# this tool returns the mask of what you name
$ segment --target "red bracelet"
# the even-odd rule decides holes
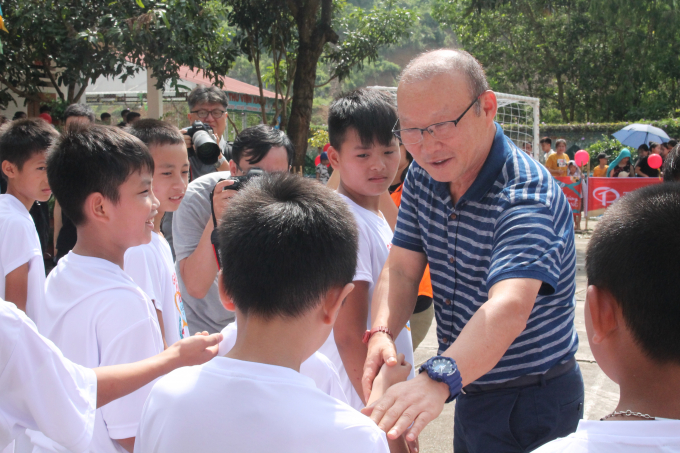
[[[365,345],[366,344],[368,343],[373,334],[380,332],[385,333],[394,341],[393,335],[392,334],[389,328],[384,326],[380,326],[370,330],[366,330],[363,336],[362,341]]]

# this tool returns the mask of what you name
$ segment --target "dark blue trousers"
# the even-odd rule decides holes
[[[524,387],[460,394],[456,402],[454,424],[454,453],[502,453],[529,452],[554,439],[566,436],[576,431],[579,420],[583,418],[584,386],[580,369],[577,363],[572,371],[549,380],[543,380],[538,384]]]

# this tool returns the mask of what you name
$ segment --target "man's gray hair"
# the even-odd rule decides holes
[[[190,110],[193,110],[196,105],[204,103],[219,103],[226,109],[228,105],[228,98],[225,92],[215,86],[206,87],[202,85],[198,85],[187,95],[187,100]]]
[[[467,52],[459,49],[439,49],[422,53],[409,62],[400,75],[400,84],[408,84],[423,81],[442,74],[461,73],[467,78],[471,98],[473,99],[490,89],[484,69],[477,59]],[[478,115],[481,109],[478,103],[475,109]]]

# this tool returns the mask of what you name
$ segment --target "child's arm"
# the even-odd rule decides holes
[[[209,335],[205,331],[177,342],[164,351],[150,358],[136,362],[127,364],[98,367],[93,369],[97,377],[97,408],[102,407],[112,401],[127,395],[160,377],[180,367],[198,365],[208,361],[217,355],[220,343],[223,337],[221,333]]]
[[[372,391],[367,404],[371,404],[383,396],[386,390],[391,386],[395,384],[406,380],[411,370],[412,366],[410,363],[406,362],[404,354],[398,354],[397,361],[399,365],[393,366],[388,366],[384,363],[374,381]],[[391,453],[400,453],[417,452],[419,447],[417,438],[414,442],[407,442],[403,435],[400,438],[392,440],[388,438],[388,443]]]
[[[28,276],[29,266],[27,262],[8,273],[5,277],[5,300],[13,303],[20,309],[26,313],[28,282]]]
[[[367,353],[367,347],[362,341],[363,334],[366,330],[369,304],[368,295],[368,281],[353,281],[355,287],[347,297],[339,313],[333,329],[335,341],[347,374],[355,390],[364,402],[361,380],[363,373],[363,367]]]

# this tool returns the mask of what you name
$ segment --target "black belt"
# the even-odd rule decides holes
[[[496,390],[531,386],[536,385],[542,385],[547,381],[561,376],[574,369],[576,365],[576,359],[573,357],[563,364],[558,364],[549,369],[546,373],[537,375],[526,375],[506,382],[495,384],[469,384],[463,388],[463,392],[467,394],[472,394],[486,392]]]

